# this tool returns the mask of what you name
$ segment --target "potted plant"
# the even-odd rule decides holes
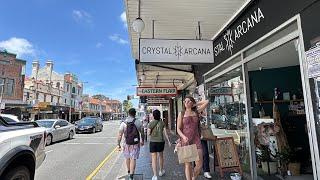
[[[271,158],[273,156],[268,146],[262,144],[260,148],[261,152],[262,153],[258,154],[258,158],[260,161],[262,166],[262,170],[267,173],[269,174],[273,174],[277,173],[277,167],[278,163]]]
[[[286,166],[288,171],[289,171],[291,175],[295,176],[299,176],[300,174],[300,170],[301,166],[300,161],[299,163],[297,156],[298,158],[297,151],[295,150],[290,149],[292,148],[287,147],[279,153],[280,161]]]

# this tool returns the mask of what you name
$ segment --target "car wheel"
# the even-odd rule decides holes
[[[69,132],[69,137],[68,138],[69,140],[73,138],[74,134],[74,132],[72,131]]]
[[[92,133],[96,133],[96,128],[94,127],[92,131]]]
[[[104,131],[103,130],[103,127],[101,127],[100,132]]]
[[[52,144],[52,135],[50,134],[49,133],[46,139],[46,146],[50,146],[48,145]]]
[[[10,169],[8,173],[4,176],[4,180],[28,180],[32,179],[30,177],[30,172],[28,168],[24,166],[20,166]]]

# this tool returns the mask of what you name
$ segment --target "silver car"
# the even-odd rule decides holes
[[[52,142],[56,142],[62,140],[68,139],[72,139],[75,133],[75,126],[67,121],[66,120],[58,119],[44,119],[42,120],[38,120],[36,121],[38,125],[46,128],[47,135],[46,144],[47,146],[51,144]]]

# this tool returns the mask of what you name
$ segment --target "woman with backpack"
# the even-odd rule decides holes
[[[169,146],[171,146],[171,144],[165,127],[165,123],[161,120],[161,114],[159,110],[154,110],[153,113],[153,120],[149,123],[148,128],[148,133],[150,136],[150,151],[152,160],[152,164],[153,174],[152,180],[157,180],[157,164],[158,154],[159,156],[159,163],[160,165],[159,176],[163,176],[165,174],[164,165],[163,154],[165,143],[164,136],[164,134],[168,142]]]
[[[196,180],[201,170],[203,162],[203,154],[201,141],[200,136],[201,138],[200,125],[200,121],[199,114],[206,108],[208,104],[208,100],[203,100],[197,103],[196,102],[194,98],[190,96],[187,96],[184,101],[184,109],[181,113],[180,111],[177,122],[177,131],[180,137],[182,146],[196,144],[199,157],[199,160],[195,162],[196,165],[193,170],[192,162],[186,162],[185,165],[185,171],[186,179],[189,180]]]

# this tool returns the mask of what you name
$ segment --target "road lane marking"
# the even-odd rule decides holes
[[[119,149],[117,148],[116,146],[110,154],[108,154],[108,155],[97,167],[90,175],[86,177],[86,180],[92,180],[92,179],[98,172],[109,159],[110,159],[114,152],[117,152],[115,151]]]

